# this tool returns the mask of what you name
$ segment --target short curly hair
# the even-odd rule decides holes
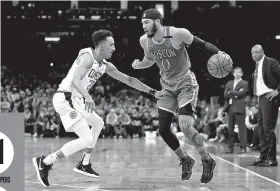
[[[113,37],[113,33],[110,31],[103,29],[99,29],[101,30],[95,31],[92,35],[92,40],[95,47],[97,46],[104,40],[108,37]]]

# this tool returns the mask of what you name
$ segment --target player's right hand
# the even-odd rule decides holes
[[[135,59],[132,64],[132,66],[134,69],[138,69],[139,67],[138,66],[140,65],[141,61],[139,59]]]
[[[87,97],[86,99],[85,97],[85,111],[89,113],[93,113],[94,112],[96,108],[95,103],[91,97]]]

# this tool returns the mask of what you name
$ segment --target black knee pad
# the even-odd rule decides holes
[[[168,146],[174,151],[180,146],[179,142],[176,136],[171,132],[170,128],[173,117],[174,116],[173,113],[169,112],[168,112],[164,110],[159,109],[159,133]]]
[[[160,135],[162,135],[169,131],[170,131],[170,127],[173,117],[173,113],[169,112],[168,112],[164,110],[159,109],[158,111],[159,113],[159,124],[160,126],[159,131]]]
[[[184,106],[179,108],[179,115],[186,115],[193,116],[194,112],[192,108],[191,103],[188,104]]]

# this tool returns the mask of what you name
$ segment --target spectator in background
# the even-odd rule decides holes
[[[132,109],[131,120],[132,120],[131,123],[131,127],[134,133],[134,134],[138,134],[138,138],[139,137],[141,138],[143,135],[144,137],[144,129],[141,122],[142,116],[143,115],[139,112],[138,108],[136,108],[136,107]]]
[[[236,123],[238,124],[240,140],[240,150],[239,154],[246,153],[247,151],[247,130],[245,124],[246,111],[245,108],[245,101],[248,91],[248,83],[242,79],[243,73],[242,69],[240,67],[236,67],[233,71],[234,80],[228,82],[226,85],[224,93],[224,97],[226,98],[224,109],[228,116],[228,136],[229,152],[226,153],[233,153],[234,151],[234,143],[235,139],[234,132],[234,128]]]
[[[33,114],[37,117],[39,109],[40,102],[40,98],[38,94],[38,93],[35,92],[32,97],[32,102],[31,102]]]
[[[48,122],[48,116],[46,114],[46,109],[42,108],[40,108],[39,111],[39,115],[38,115],[36,124],[34,129],[34,133],[33,137],[37,137],[42,135],[42,134],[45,129]]]
[[[258,125],[258,110],[257,106],[251,106],[249,110],[249,114],[246,116],[245,123],[247,127],[248,131],[248,133],[252,139],[251,143],[249,147],[253,150],[258,150],[259,148],[259,142]],[[249,138],[248,140],[250,140]]]
[[[212,116],[216,116],[214,118],[209,120],[205,126],[204,125],[203,133],[207,135],[207,139],[212,142],[216,141],[220,139],[220,134],[217,133],[218,129],[221,128],[221,125],[225,124],[225,116],[223,110],[223,108],[219,108],[218,111]],[[219,131],[221,130],[219,129]]]
[[[10,112],[11,110],[11,104],[8,99],[6,95],[4,95],[6,94],[2,95],[1,108],[1,112],[6,113]]]
[[[119,112],[118,120],[119,122],[119,127],[122,133],[121,133],[124,138],[126,138],[128,133],[133,139],[133,132],[131,128],[131,121],[130,117],[126,112],[124,109],[120,109]]]
[[[46,105],[50,102],[49,97],[48,97],[46,92],[43,92],[42,95],[41,102],[40,103],[44,106],[48,106]]]
[[[11,94],[11,100],[12,102],[16,102],[20,100],[20,94],[18,92],[17,88],[13,88]]]
[[[99,93],[100,93],[103,97],[105,90],[104,86],[103,86],[101,81],[97,81],[96,84],[94,92]]]
[[[28,104],[25,104],[24,107],[24,119],[25,133],[28,133],[32,135],[34,134],[34,127],[36,122],[36,118],[35,117],[30,110],[30,108]]]
[[[45,129],[44,127],[42,134],[43,132],[43,137],[56,137],[58,134],[59,133],[60,121],[59,117],[56,114],[54,108],[50,108],[46,114],[47,121],[46,122]]]
[[[10,112],[15,113],[19,113],[23,112],[23,107],[21,102],[19,101],[15,101],[17,102],[13,102],[12,107],[12,111]]]
[[[106,103],[105,99],[102,95],[101,93],[96,93],[98,94],[95,94],[94,98],[95,104],[97,109],[103,110]]]
[[[7,96],[9,102],[12,103],[13,102],[12,98],[11,94],[12,95],[11,85],[7,84],[5,87],[5,92]]]
[[[147,110],[146,113],[145,111],[142,119],[142,123],[145,130],[146,131],[154,131],[152,124],[152,118],[149,112]]]
[[[111,109],[109,113],[106,117],[106,124],[108,128],[109,132],[109,134],[111,137],[112,138],[115,134],[114,127],[118,125],[118,115],[116,115],[115,110],[116,109]]]

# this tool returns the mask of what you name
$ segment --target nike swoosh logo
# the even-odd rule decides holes
[[[41,167],[41,159],[40,157],[39,166],[39,170],[40,170],[44,169]]]

